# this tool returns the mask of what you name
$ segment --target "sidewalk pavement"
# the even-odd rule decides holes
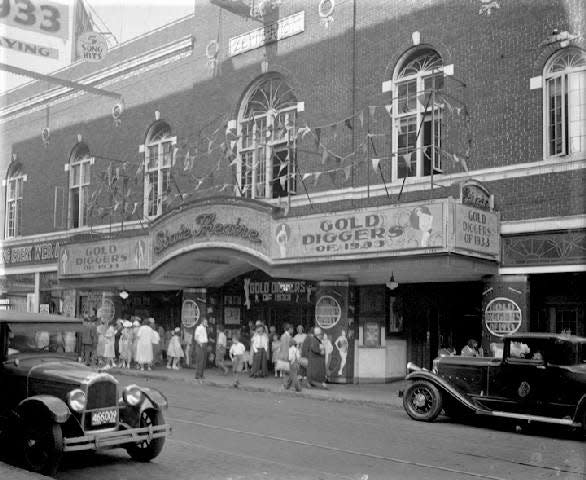
[[[402,400],[398,395],[400,390],[405,390],[406,382],[402,380],[386,384],[328,384],[328,390],[313,388],[304,388],[302,392],[287,391],[282,388],[284,379],[271,376],[263,378],[251,378],[244,372],[240,377],[238,389],[255,392],[268,392],[314,399],[384,407],[402,407]],[[194,370],[190,368],[183,368],[179,370],[166,369],[165,367],[158,367],[150,371],[141,371],[134,369],[126,369],[114,368],[106,371],[115,375],[131,376],[139,378],[199,384],[194,378]],[[231,372],[224,376],[218,368],[209,368],[205,370],[203,384],[221,388],[234,388]]]
[[[49,478],[36,473],[33,473],[0,461],[0,479],[5,480],[41,480]]]

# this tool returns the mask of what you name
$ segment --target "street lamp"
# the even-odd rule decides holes
[[[388,282],[386,282],[386,287],[390,290],[395,290],[399,285],[399,283],[395,281],[394,277],[394,273],[392,272],[391,276]]]

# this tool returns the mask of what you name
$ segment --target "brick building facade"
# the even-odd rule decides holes
[[[585,274],[586,58],[584,50],[584,7],[576,0],[508,1],[304,1],[258,2],[253,16],[245,2],[215,0],[198,4],[197,13],[115,48],[101,63],[77,63],[55,75],[119,94],[120,99],[34,82],[7,93],[0,108],[3,241],[1,294],[8,308],[51,309],[79,315],[92,306],[109,306],[112,317],[136,312],[156,316],[167,328],[182,323],[186,331],[203,315],[232,331],[258,319],[279,326],[286,320],[309,327],[317,321],[329,334],[335,367],[348,362],[333,378],[338,381],[382,381],[403,375],[406,360],[428,365],[444,344],[460,349],[470,337],[481,338],[485,349],[510,330],[566,330],[585,335]],[[127,300],[117,296],[122,289],[131,293]]]

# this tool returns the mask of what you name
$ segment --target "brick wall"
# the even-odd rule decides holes
[[[547,57],[539,44],[555,28],[579,33],[573,22],[581,6],[574,0],[500,0],[501,9],[479,16],[480,0],[383,1],[356,2],[356,30],[353,26],[353,1],[337,1],[332,22],[327,29],[320,23],[315,0],[291,0],[272,13],[265,23],[305,10],[305,33],[231,58],[227,54],[228,38],[261,26],[259,22],[237,16],[204,3],[195,16],[138,42],[132,42],[113,52],[110,63],[138,53],[142,41],[145,50],[192,33],[195,40],[192,56],[105,86],[124,95],[125,110],[120,127],[115,127],[110,114],[114,101],[87,94],[49,108],[30,113],[1,126],[0,157],[5,162],[14,151],[28,176],[24,198],[23,235],[53,231],[53,192],[56,185],[67,189],[68,180],[63,168],[80,133],[97,159],[93,170],[92,189],[100,188],[100,176],[109,165],[123,167],[131,192],[125,201],[130,205],[142,202],[142,173],[136,171],[141,159],[138,149],[157,110],[178,138],[177,162],[173,170],[178,192],[190,194],[188,198],[233,193],[218,186],[234,183],[235,170],[221,152],[226,120],[236,118],[241,99],[251,83],[261,75],[261,61],[267,58],[270,71],[279,72],[306,106],[299,123],[321,128],[321,142],[340,157],[329,156],[325,162],[311,134],[299,146],[300,172],[327,171],[354,165],[349,178],[340,170],[307,182],[308,193],[381,182],[380,174],[374,171],[368,158],[380,157],[383,176],[390,180],[390,118],[382,106],[391,102],[390,93],[381,94],[381,82],[390,79],[401,56],[412,47],[411,32],[420,31],[421,42],[437,49],[446,64],[454,64],[454,80],[447,80],[447,91],[464,102],[470,117],[446,113],[445,150],[463,154],[470,138],[470,170],[542,160],[542,90],[529,90],[529,78],[540,74]],[[505,221],[584,213],[584,170],[487,182]],[[303,208],[296,213],[322,211],[396,201],[399,185],[392,185],[390,200],[383,196],[366,202],[348,201]],[[217,71],[212,72],[204,51],[211,40],[220,41]],[[120,213],[104,210],[90,220],[95,224],[120,221]],[[47,148],[42,145],[39,133],[49,117],[52,138]],[[427,191],[404,193],[402,202],[430,198]],[[39,92],[38,84],[9,95],[8,100]],[[196,159],[194,167],[185,172],[182,159],[189,153]],[[357,117],[349,129],[342,120],[362,110],[362,124]],[[81,75],[96,67],[84,63],[71,69]],[[109,192],[103,191],[97,206],[110,207]],[[458,195],[455,187],[438,191],[435,196]],[[363,148],[369,131],[377,135],[367,151]],[[449,162],[443,164],[446,174],[460,168]],[[137,219],[143,211],[140,205],[136,214],[126,216],[126,220]],[[368,106],[378,106],[371,118]],[[7,166],[3,163],[0,172],[4,176]],[[168,208],[181,203],[177,198]]]

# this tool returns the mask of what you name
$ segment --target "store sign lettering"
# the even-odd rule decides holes
[[[46,263],[57,262],[59,247],[59,242],[47,242],[43,243],[9,247],[4,247],[0,249],[0,265],[9,266],[22,265],[27,264]]]
[[[305,281],[253,281],[249,278],[245,278],[243,284],[245,301],[245,305],[250,309],[251,297],[254,298],[255,302],[266,301],[274,301],[287,302],[295,300],[297,302],[303,301],[305,295],[305,301],[310,302],[310,298],[313,290],[313,287]]]
[[[514,333],[520,328],[522,321],[522,313],[520,307],[513,301],[504,297],[498,297],[489,302],[485,309],[485,325],[488,331],[492,334],[500,337]]]
[[[475,208],[463,205],[455,205],[455,246],[473,252],[477,252],[494,257],[498,257],[500,250],[499,242],[500,238],[498,228],[498,217],[496,213],[479,210]]]
[[[489,192],[485,188],[480,185],[476,183],[467,183],[462,186],[462,204],[468,205],[477,208],[487,211],[491,209],[491,201]]]
[[[113,244],[106,246],[98,246],[85,248],[84,256],[75,259],[75,264],[77,268],[87,272],[96,270],[100,271],[105,270],[118,269],[120,264],[125,262],[129,259],[126,254],[118,252],[117,246]]]
[[[262,243],[259,232],[242,224],[240,217],[234,224],[228,223],[224,224],[216,222],[216,214],[212,213],[207,213],[196,216],[195,225],[191,225],[181,224],[176,231],[163,230],[156,233],[154,249],[155,254],[160,255],[172,246],[191,238],[196,239],[209,236],[221,236],[236,237],[257,244]]]
[[[490,226],[487,225],[487,215],[472,210],[468,212],[467,219],[463,221],[464,239],[465,244],[472,245],[480,247],[489,248],[492,234]]]
[[[298,13],[279,20],[279,21],[267,26],[258,28],[254,30],[232,38],[229,41],[229,55],[234,56],[250,50],[256,49],[268,44],[300,33],[304,31],[304,11]]]

